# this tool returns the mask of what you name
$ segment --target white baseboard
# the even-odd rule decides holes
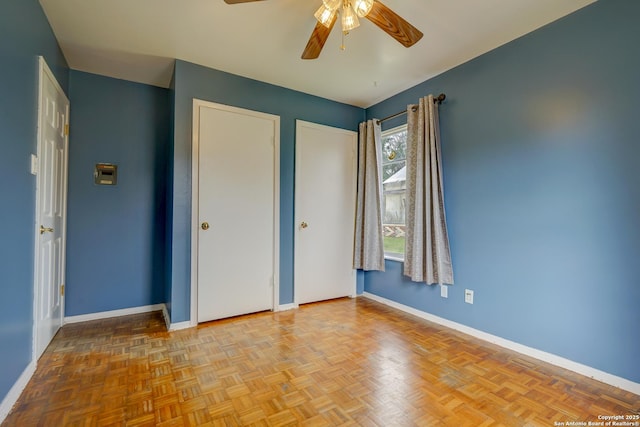
[[[22,392],[35,372],[36,368],[36,362],[32,361],[27,366],[2,401],[0,405],[0,424],[3,422],[20,396]]]
[[[192,324],[192,322],[190,321],[182,321],[184,322],[171,323],[168,329],[170,331],[175,331],[189,328],[197,326],[197,324]]]
[[[299,305],[295,303],[290,303],[288,304],[282,304],[278,305],[274,311],[277,312],[285,311],[289,310],[296,309],[300,306]]]
[[[123,316],[127,315],[144,313],[163,310],[165,304],[156,304],[150,305],[108,311],[72,316],[64,317],[64,323],[75,323],[109,318]]]
[[[553,365],[566,369],[619,388],[640,395],[640,384],[632,381],[588,366],[553,354],[530,347],[481,331],[462,324],[445,319],[428,313],[364,291],[362,296],[424,319],[475,337]]]

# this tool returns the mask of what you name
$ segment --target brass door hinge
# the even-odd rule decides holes
[[[60,291],[62,297],[63,296],[65,295],[65,285],[63,284],[62,283]]]
[[[69,134],[69,124],[65,124],[65,126],[64,130],[65,136],[68,136]]]

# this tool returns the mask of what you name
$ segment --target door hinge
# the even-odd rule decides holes
[[[66,285],[62,284],[60,290],[61,296],[64,296],[65,294],[65,286]]]
[[[65,124],[64,132],[65,136],[68,136],[69,134],[69,124]]]

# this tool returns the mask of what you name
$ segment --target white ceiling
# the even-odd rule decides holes
[[[175,58],[357,106],[368,107],[397,93],[525,34],[591,3],[596,0],[384,0],[385,4],[423,32],[424,38],[411,48],[404,47],[366,19],[346,37],[346,51],[339,50],[341,35],[338,23],[333,30],[318,60],[301,60],[300,56],[315,25],[313,14],[322,0],[273,0],[227,6],[223,0],[40,0],[70,67],[74,69],[168,88]]]

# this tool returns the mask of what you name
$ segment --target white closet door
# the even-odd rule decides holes
[[[194,108],[194,114],[198,114],[198,209],[197,258],[197,319],[201,322],[270,309],[274,309],[274,282],[276,263],[276,210],[278,172],[276,168],[276,138],[279,119],[275,116],[214,104],[204,103]]]
[[[356,190],[356,166],[357,132],[350,131],[301,121],[297,121],[296,132],[295,245],[294,277],[295,283],[295,303],[300,304],[346,296],[355,296],[356,271],[352,268]]]

